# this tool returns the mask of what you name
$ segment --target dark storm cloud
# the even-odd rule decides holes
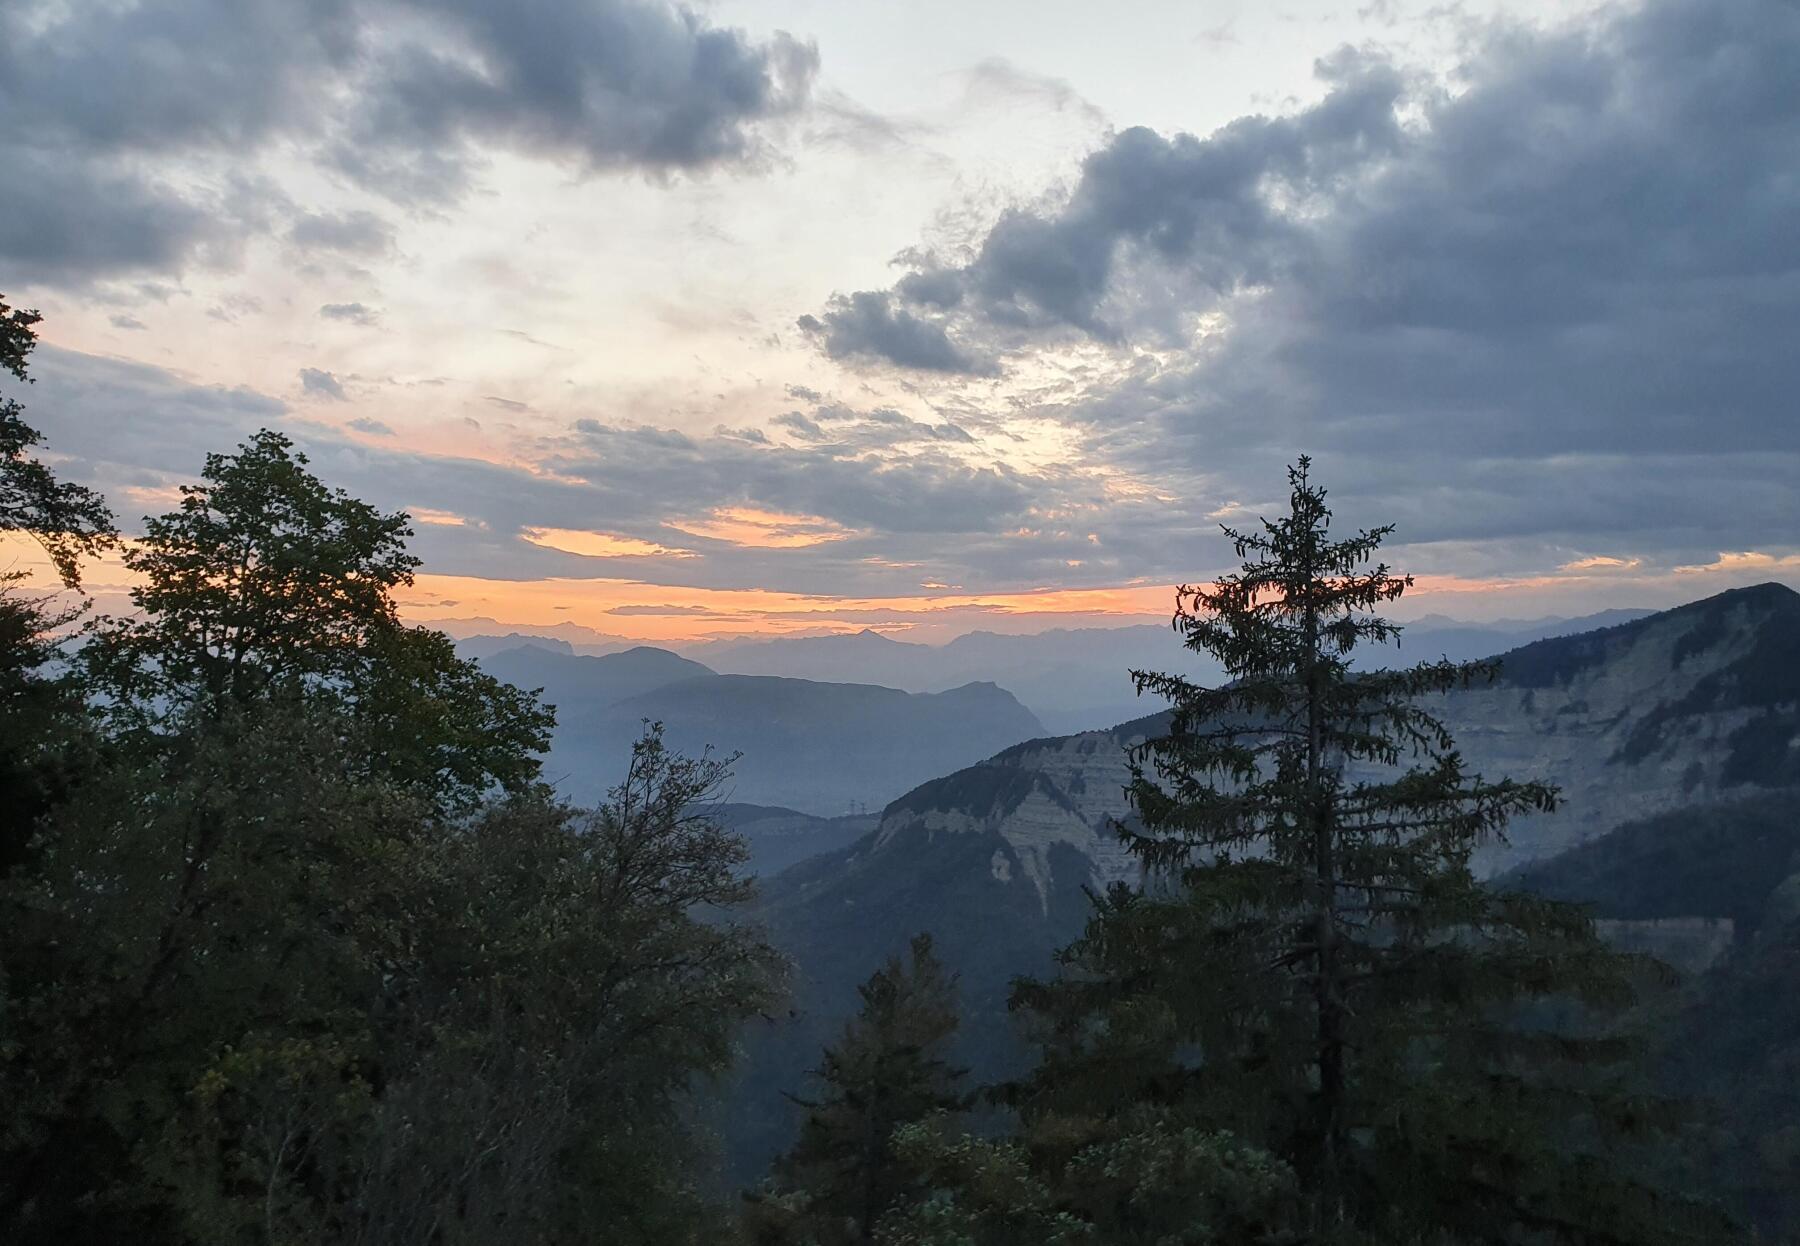
[[[190,0],[123,6],[91,0],[14,0],[0,8],[0,166],[6,167],[10,209],[0,216],[0,259],[28,279],[84,280],[219,261],[270,212],[297,215],[267,186],[236,194],[206,161],[227,157],[235,168],[277,139],[298,143],[341,171],[397,200],[441,202],[465,190],[483,147],[521,151],[593,171],[634,170],[655,175],[762,164],[770,153],[767,128],[806,106],[817,67],[816,50],[783,34],[764,40],[712,24],[695,10],[643,0]],[[336,218],[298,214],[290,229],[297,243],[368,254],[385,246],[381,222],[365,213]]]
[[[298,370],[303,392],[337,401],[345,401],[347,396],[340,382],[331,372],[308,367]]]
[[[177,271],[193,263],[223,260],[269,206],[221,190],[216,179],[192,181],[177,172],[147,172],[144,163],[201,149],[248,151],[278,129],[305,131],[321,122],[314,105],[324,94],[308,89],[323,73],[344,67],[353,45],[349,5],[325,0],[300,5],[279,0],[192,0],[125,6],[77,1],[67,5],[21,0],[0,7],[0,166],[7,168],[8,211],[0,216],[0,259],[35,280],[85,280],[142,271]]]
[[[1180,274],[1183,297],[1214,301],[1288,274],[1306,252],[1308,239],[1296,212],[1335,190],[1360,164],[1392,152],[1402,139],[1395,112],[1403,80],[1391,67],[1347,57],[1321,69],[1336,82],[1327,100],[1290,118],[1242,118],[1203,140],[1187,134],[1167,138],[1144,128],[1127,129],[1084,161],[1081,176],[1067,203],[1054,212],[1019,208],[1004,213],[965,267],[921,267],[888,290],[835,296],[820,318],[801,321],[833,358],[878,359],[903,367],[949,372],[993,372],[993,353],[1032,334],[1072,330],[1112,343],[1140,325],[1135,292],[1118,289],[1123,271],[1151,267]]]
[[[996,370],[991,360],[954,345],[943,327],[895,306],[893,297],[885,292],[864,291],[835,297],[819,317],[804,315],[797,320],[798,328],[818,341],[829,358],[850,362],[877,360],[919,370],[976,375],[992,374]]]
[[[436,21],[440,40],[410,42],[374,54],[359,121],[349,137],[355,146],[437,152],[472,140],[537,152],[597,170],[626,168],[668,172],[758,161],[767,152],[757,126],[797,111],[806,101],[818,63],[816,50],[783,34],[758,44],[739,31],[714,27],[692,10],[635,0],[511,0],[412,0],[408,6]]]
[[[834,403],[816,403],[810,414],[795,410],[778,415],[773,422],[798,441],[820,447],[830,446],[837,453],[854,453],[924,442],[973,444],[975,438],[955,422],[931,423],[915,420],[891,408],[862,411]]]
[[[5,169],[8,204],[0,214],[0,257],[16,281],[80,280],[136,271],[170,271],[180,269],[210,249],[229,248],[243,232],[229,214],[131,171],[28,146],[18,135],[4,105],[0,103],[0,167]]]
[[[1357,514],[1399,518],[1405,538],[1450,543],[1485,540],[1540,568],[1547,548],[1570,547],[1667,555],[1792,543],[1799,528],[1800,423],[1791,413],[1800,384],[1800,177],[1799,7],[1784,0],[1661,0],[1548,32],[1494,27],[1461,70],[1455,91],[1346,53],[1325,64],[1326,99],[1285,119],[1244,118],[1203,139],[1126,130],[1089,158],[1064,207],[1003,215],[964,266],[921,266],[891,289],[848,296],[907,313],[966,358],[1008,358],[1074,338],[1160,348],[1122,373],[1038,410],[1041,417],[1076,425],[1092,458],[1151,478],[1197,507],[1278,494],[1282,462],[1308,449]],[[918,362],[865,333],[858,352],[906,367]],[[1200,339],[1198,315],[1222,314]]]
[[[37,425],[45,429],[57,454],[69,456],[79,471],[109,489],[166,473],[196,473],[206,451],[229,449],[260,426],[281,426],[289,411],[286,403],[246,388],[195,385],[154,366],[89,355],[42,343],[33,354],[34,387],[20,394]]]
[[[778,512],[823,517],[847,528],[909,534],[982,532],[1014,522],[1034,504],[1032,480],[1009,468],[973,466],[932,445],[872,455],[860,439],[824,445],[761,446],[726,438],[695,438],[670,430],[583,420],[576,425],[581,442],[550,462],[561,473],[578,477],[607,500],[606,512],[640,516],[667,515],[671,498],[693,497],[697,512],[711,507],[754,506]]]

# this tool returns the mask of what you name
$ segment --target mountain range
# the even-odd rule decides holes
[[[795,1018],[754,1044],[745,1085],[798,1091],[806,1068],[853,999],[855,983],[915,933],[930,931],[961,978],[966,1016],[963,1059],[987,1074],[1003,1067],[1012,1051],[1003,1003],[1012,977],[1050,970],[1052,951],[1077,935],[1088,914],[1087,890],[1134,876],[1134,865],[1109,828],[1130,813],[1123,794],[1132,745],[1167,728],[1166,715],[1149,715],[1109,729],[1029,740],[919,786],[886,806],[874,831],[850,847],[803,861],[765,883],[759,915],[795,965]],[[1557,812],[1518,821],[1505,841],[1488,844],[1476,865],[1485,876],[1553,859],[1628,825],[1800,784],[1800,594],[1770,583],[1577,634],[1537,641],[1506,652],[1497,682],[1444,695],[1435,705],[1475,772],[1560,784],[1564,802]],[[742,1119],[731,1132],[734,1153],[754,1167],[784,1135],[788,1122]]]
[[[1167,624],[1056,630],[1020,635],[975,631],[938,646],[907,642],[870,630],[841,635],[780,638],[748,642],[727,641],[685,650],[719,672],[869,682],[912,692],[934,692],[974,681],[989,681],[1009,690],[1055,734],[1105,727],[1143,715],[1128,673],[1134,669],[1167,671],[1214,683],[1223,673],[1214,661],[1178,646]],[[1432,615],[1407,626],[1402,635],[1401,658],[1408,661],[1445,657],[1459,662],[1488,656],[1532,641],[1630,621],[1650,612],[1623,609],[1581,619],[1510,620],[1483,626]]]
[[[484,670],[519,687],[541,690],[558,715],[545,773],[564,795],[579,802],[595,802],[622,776],[632,746],[650,722],[663,724],[665,742],[683,754],[734,757],[727,801],[784,807],[815,817],[827,817],[885,802],[931,776],[960,768],[1016,741],[1044,733],[1042,724],[1009,693],[989,682],[972,683],[928,695],[882,687],[769,676],[724,675],[666,650],[643,646],[597,657],[557,651],[533,642],[480,657]]]

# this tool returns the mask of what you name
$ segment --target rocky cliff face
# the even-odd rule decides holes
[[[1557,813],[1515,821],[1507,842],[1483,849],[1476,866],[1488,874],[1563,851],[1629,821],[1687,805],[1800,781],[1800,594],[1773,584],[1732,592],[1605,630],[1538,642],[1503,656],[1502,677],[1493,685],[1447,694],[1436,707],[1476,773],[1556,783],[1564,792]],[[1129,811],[1124,799],[1129,748],[1166,728],[1166,716],[1154,715],[1113,729],[1026,742],[966,770],[922,786],[887,807],[877,835],[860,850],[880,854],[935,835],[977,833],[998,840],[993,870],[1034,891],[1046,912],[1057,881],[1051,875],[1052,848],[1074,851],[1091,887],[1128,875],[1132,865],[1108,828]]]

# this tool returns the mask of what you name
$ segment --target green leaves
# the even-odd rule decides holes
[[[307,460],[282,434],[263,430],[232,455],[208,454],[201,484],[185,486],[179,510],[147,520],[144,540],[125,554],[126,566],[142,579],[131,592],[143,618],[110,622],[96,632],[117,676],[138,676],[152,694],[188,704],[202,698],[248,700],[343,674],[360,650],[399,625],[391,591],[410,583],[418,560],[404,550],[410,531],[404,513],[386,515],[338,490],[331,490],[306,470]]]
[[[201,484],[184,487],[180,509],[147,521],[146,537],[124,557],[141,581],[132,589],[139,616],[95,621],[80,656],[86,677],[105,700],[107,716],[121,733],[157,732],[187,713],[220,714],[225,707],[291,701],[340,706],[357,741],[358,770],[425,794],[444,811],[468,811],[495,790],[519,794],[535,785],[555,718],[535,697],[485,675],[476,664],[458,657],[448,636],[400,623],[393,592],[411,583],[418,560],[405,549],[411,532],[405,513],[386,514],[318,480],[287,437],[264,429],[232,455],[208,455]]]
[[[85,786],[49,823],[38,869],[0,889],[9,940],[0,1039],[0,1084],[14,1110],[0,1127],[0,1222],[36,1229],[106,1215],[98,1190],[112,1187],[171,1218],[168,1242],[430,1240],[440,1232],[465,1242],[553,1242],[581,1232],[618,1242],[678,1240],[706,1219],[690,1183],[695,1146],[682,1110],[691,1084],[728,1068],[738,1025],[773,1006],[780,975],[777,955],[730,912],[745,896],[741,845],[695,811],[723,777],[716,764],[668,756],[652,733],[611,802],[583,813],[527,797],[447,820],[398,777],[362,774],[357,741],[332,705],[270,702],[202,716]],[[74,1158],[96,1166],[64,1201],[45,1202],[46,1173]]]
[[[83,486],[57,481],[48,467],[29,455],[32,449],[42,443],[42,435],[23,420],[23,407],[16,399],[0,399],[0,532],[21,531],[38,541],[49,555],[65,587],[80,586],[80,561],[116,544],[117,534],[110,511],[97,493]],[[0,366],[21,381],[28,381],[27,360],[36,343],[35,325],[42,319],[36,312],[10,308],[0,296]]]

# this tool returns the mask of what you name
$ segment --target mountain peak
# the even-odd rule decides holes
[[[1729,599],[1762,602],[1778,605],[1800,604],[1800,592],[1785,584],[1775,581],[1768,581],[1758,584],[1728,590],[1694,604],[1703,605],[1709,602],[1721,602]]]

